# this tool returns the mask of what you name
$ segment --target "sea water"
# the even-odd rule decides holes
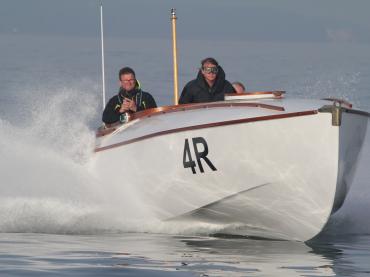
[[[370,136],[368,132],[360,158],[353,185],[343,206],[332,218],[323,233],[317,238],[305,243],[288,241],[260,240],[241,237],[213,236],[223,226],[200,224],[190,226],[159,222],[144,212],[151,208],[136,200],[132,192],[97,182],[87,169],[94,145],[94,132],[100,124],[102,105],[99,40],[92,38],[15,35],[0,35],[0,173],[0,276],[61,276],[65,275],[84,276],[370,276],[370,224],[368,212],[370,205],[370,174],[368,168],[370,161]],[[179,75],[180,91],[184,84],[196,76],[200,59],[213,55],[222,65],[229,81],[243,81],[248,90],[286,90],[289,97],[309,98],[338,97],[349,101],[359,108],[370,112],[370,56],[369,45],[320,43],[266,43],[242,41],[179,40]],[[172,104],[172,74],[171,41],[164,39],[119,39],[107,38],[106,43],[106,67],[107,99],[117,93],[117,71],[124,66],[133,66],[144,90],[151,92],[159,105]],[[124,178],[123,173],[117,171],[117,178]]]

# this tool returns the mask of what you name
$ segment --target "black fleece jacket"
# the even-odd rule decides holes
[[[151,108],[156,108],[157,106],[155,101],[151,94],[148,93],[136,88],[130,91],[126,91],[121,88],[118,94],[112,97],[109,101],[104,110],[102,117],[102,121],[107,124],[111,124],[119,121],[122,113],[119,112],[121,105],[123,102],[124,98],[128,98],[135,101],[137,107],[137,111],[139,111]]]
[[[225,93],[235,93],[235,89],[233,87],[230,82],[225,79],[225,73],[221,66],[218,66],[218,72],[216,80],[214,85],[211,88],[206,81],[200,69],[197,76],[197,78],[187,83],[184,88],[182,92],[179,100],[179,104],[194,103],[210,102],[217,101],[223,101]]]

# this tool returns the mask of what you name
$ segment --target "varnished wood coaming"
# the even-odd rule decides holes
[[[229,96],[239,96],[246,95],[251,96],[256,95],[272,95],[277,98],[282,97],[285,93],[285,91],[258,91],[250,92],[246,91],[242,93],[229,93],[224,95]]]
[[[242,103],[214,102],[209,103],[196,103],[177,105],[166,106],[148,109],[138,112],[129,115],[129,122],[138,119],[142,119],[164,114],[168,113],[179,112],[202,109],[214,108],[237,107],[257,107],[265,109],[269,109],[277,111],[284,111],[284,108],[280,106],[258,103]],[[113,124],[107,124],[105,128],[99,128],[96,134],[96,137],[101,137],[109,134],[113,132],[123,124],[118,122]]]

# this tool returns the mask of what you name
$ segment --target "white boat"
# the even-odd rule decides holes
[[[131,116],[127,123],[100,129],[97,133],[97,141],[93,166],[95,173],[107,182],[116,182],[117,171],[130,179],[142,201],[148,204],[157,218],[164,220],[171,220],[225,224],[226,228],[222,232],[228,234],[254,236],[267,238],[306,241],[320,233],[331,215],[340,208],[348,192],[355,172],[356,164],[364,139],[368,122],[369,113],[355,109],[346,101],[334,99],[311,100],[284,98],[284,92],[275,91],[228,95],[223,102],[191,104],[163,107],[142,111]]]

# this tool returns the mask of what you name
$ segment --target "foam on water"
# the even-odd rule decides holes
[[[91,97],[91,93],[83,90],[84,84],[79,84],[76,89],[61,87],[53,90],[51,95],[49,87],[23,91],[22,98],[17,99],[16,109],[22,110],[22,122],[11,123],[0,119],[0,170],[1,174],[0,219],[0,232],[32,232],[66,234],[91,234],[103,232],[146,232],[179,234],[180,233],[208,233],[219,226],[205,224],[198,227],[160,222],[151,215],[149,207],[137,200],[129,184],[118,188],[108,183],[99,183],[88,170],[88,163],[94,149],[95,127],[91,122],[100,117],[97,97]]]
[[[0,150],[1,156],[0,163],[1,175],[0,230],[4,232],[71,232],[75,225],[77,231],[82,227],[81,220],[97,212],[99,186],[93,182],[84,169],[84,164],[88,159],[94,144],[94,133],[87,127],[87,120],[96,112],[96,106],[93,101],[84,101],[85,106],[80,103],[86,95],[82,92],[71,89],[62,88],[53,90],[53,96],[43,95],[42,90],[28,92],[38,96],[33,98],[23,97],[24,102],[18,101],[16,108],[21,110],[29,116],[18,126],[0,120]],[[31,103],[32,99],[43,100]]]
[[[26,90],[22,98],[18,100],[16,109],[21,109],[28,120],[17,125],[0,119],[0,170],[1,174],[0,219],[0,232],[35,232],[65,234],[93,234],[103,232],[145,232],[192,235],[197,234],[208,234],[221,231],[229,226],[205,224],[161,222],[151,213],[149,208],[135,196],[135,190],[130,188],[130,184],[120,187],[115,187],[108,183],[101,184],[89,173],[88,166],[94,145],[96,122],[100,117],[99,100],[84,89],[85,83],[69,87],[54,88],[51,95],[48,87],[35,90]],[[368,134],[364,147],[354,185],[344,207],[335,215],[327,231],[334,234],[339,230],[343,233],[370,233],[370,222],[363,221],[370,206],[370,191],[369,187],[370,177],[367,167],[370,161],[370,135]],[[27,93],[35,97],[28,98]],[[32,103],[26,99],[35,99]]]

